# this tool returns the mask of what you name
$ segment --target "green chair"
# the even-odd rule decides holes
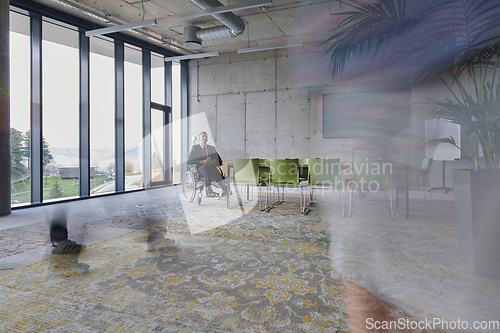
[[[278,199],[274,204],[279,204],[284,201],[284,190],[285,186],[300,186],[299,171],[299,164],[298,159],[270,159],[270,174],[269,185],[277,187],[278,191]],[[281,200],[280,198],[279,189],[280,185],[283,188]],[[301,199],[301,213],[303,210],[303,203]],[[274,197],[274,191],[273,194]]]
[[[259,177],[264,180],[269,180],[270,174],[270,170],[269,166],[259,166]],[[268,165],[270,164],[270,160],[268,159],[258,159],[259,163],[259,165],[263,164]]]
[[[344,204],[342,192],[343,190],[343,184],[341,180],[341,168],[340,159],[312,159],[311,157],[308,161],[308,174],[307,183],[310,190],[310,201],[309,205],[306,205],[306,212],[313,200],[313,193],[314,189],[340,189],[339,194],[339,205],[342,210],[343,217],[344,215]]]
[[[307,158],[303,159],[298,159],[299,167],[299,179],[302,180],[307,180],[308,178],[308,163],[309,159]]]
[[[249,200],[249,196],[248,194],[250,185],[259,186],[259,194],[258,198],[259,204],[259,209],[262,210],[262,201],[260,200],[261,194],[261,190],[262,186],[267,186],[267,180],[262,179],[260,176],[259,159],[233,159],[233,179],[232,183],[236,186],[236,191],[238,199],[240,206],[242,205],[241,200],[240,193],[237,188],[238,184],[242,185],[247,185],[247,200]],[[268,195],[266,195],[266,209],[268,205]],[[252,192],[252,198],[253,196],[253,190]]]
[[[350,186],[351,187],[349,211],[349,216],[351,216],[353,201],[353,193],[359,189],[363,192],[366,190],[373,192],[383,189],[385,194],[388,188],[390,192],[390,214],[392,219],[394,219],[392,186],[389,182],[389,178],[391,171],[390,164],[389,162],[385,162],[381,159],[354,159],[353,170],[353,181]]]

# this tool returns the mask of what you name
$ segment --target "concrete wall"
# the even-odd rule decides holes
[[[305,47],[240,54],[234,53],[223,54],[219,57],[190,61],[189,91],[190,95],[189,113],[193,115],[205,112],[213,139],[224,159],[229,159],[248,156],[276,158],[291,157],[339,157],[345,161],[352,161],[352,147],[371,145],[370,140],[356,139],[323,139],[323,94],[404,89],[409,89],[407,72],[363,63],[351,66],[342,77],[334,81],[328,71],[329,55],[324,54],[325,49],[312,44],[305,44]],[[424,130],[413,124],[417,116],[412,111],[412,136],[417,136]],[[190,125],[190,137],[203,129],[192,121]],[[403,142],[406,148],[410,142],[405,138]]]
[[[425,106],[419,102],[425,101],[427,96],[437,97],[446,95],[445,89],[436,82],[430,81],[424,86],[410,89],[408,73],[405,69],[370,64],[366,61],[352,61],[342,76],[333,80],[328,70],[330,56],[324,54],[326,49],[306,43],[304,47],[242,54],[228,53],[217,57],[191,61],[189,79],[189,115],[206,115],[206,122],[190,121],[189,125],[190,145],[194,142],[190,139],[208,126],[211,134],[210,143],[215,144],[224,160],[252,157],[267,158],[304,157],[322,157],[339,158],[346,163],[353,160],[353,148],[369,148],[373,157],[391,156],[396,161],[410,165],[414,170],[412,178],[420,168],[424,154],[424,120],[428,112]],[[348,138],[339,139],[323,138],[323,94],[381,91],[409,88],[410,92],[410,136],[391,140],[380,140]],[[430,177],[433,186],[441,186],[441,165],[436,162]],[[447,163],[447,185],[452,186],[451,179],[453,163]]]

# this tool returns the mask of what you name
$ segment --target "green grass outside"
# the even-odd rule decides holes
[[[79,193],[79,179],[63,179],[59,176],[49,176],[47,177],[43,177],[43,199],[53,199],[54,197],[50,195],[50,191],[54,186],[56,181],[63,191],[63,195],[58,197],[66,197],[77,196]],[[16,182],[11,185],[11,192],[12,200],[19,202],[30,202],[30,179],[24,179],[26,180]],[[104,176],[97,176],[91,179],[90,184],[90,188],[91,190],[103,184],[106,180],[111,181],[115,178]],[[21,193],[21,195],[16,195]]]

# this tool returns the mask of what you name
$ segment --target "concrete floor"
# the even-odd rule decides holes
[[[317,191],[311,210],[329,217],[331,223],[329,233],[331,238],[330,251],[332,266],[339,278],[364,288],[383,302],[387,302],[420,320],[442,318],[448,321],[467,321],[471,326],[476,321],[500,321],[500,280],[475,276],[461,266],[458,256],[458,240],[455,219],[453,193],[433,192],[431,201],[428,194],[427,208],[421,191],[411,190],[410,195],[410,219],[406,221],[403,203],[395,212],[395,220],[391,219],[384,205],[384,194],[356,195],[353,216],[343,218],[338,206],[338,193],[322,193]],[[62,211],[66,212],[70,239],[88,245],[118,236],[163,221],[203,209],[221,201],[205,198],[201,206],[180,199],[179,186],[109,196],[95,197],[91,199],[16,210],[9,216],[0,217],[0,241],[2,245],[0,255],[0,273],[38,261],[51,256],[48,229],[53,215]],[[297,200],[297,193],[286,193],[291,200]],[[490,328],[464,331],[493,332]],[[282,218],[294,218],[293,214]],[[233,207],[237,207],[233,200]]]

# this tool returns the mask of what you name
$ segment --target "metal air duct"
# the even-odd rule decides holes
[[[216,14],[211,15],[225,26],[220,26],[203,29],[196,29],[195,26],[187,26],[184,30],[184,45],[186,48],[190,48],[194,47],[195,50],[199,43],[201,48],[201,42],[211,40],[237,36],[242,34],[245,29],[245,23],[232,12],[228,12],[224,13]],[[212,8],[224,5],[217,0],[190,0],[202,9]],[[196,38],[194,41],[193,34],[194,29],[196,32]]]

